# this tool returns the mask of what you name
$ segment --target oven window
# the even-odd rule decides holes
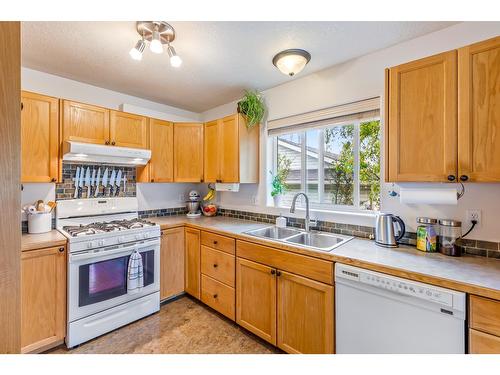
[[[128,264],[130,256],[121,257],[99,262],[83,265],[79,267],[79,305],[80,307],[111,299],[122,295],[127,294],[127,282]],[[143,265],[144,281],[144,287],[154,283],[155,258],[154,260],[155,250],[141,252]]]
[[[79,306],[84,306],[117,297],[127,293],[127,286],[126,288],[128,262],[129,256],[122,257],[94,263],[80,266],[79,271]]]

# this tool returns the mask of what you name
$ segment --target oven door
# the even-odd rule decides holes
[[[159,239],[154,239],[137,243],[119,245],[100,249],[70,254],[69,259],[68,292],[68,321],[70,322],[147,295],[159,291],[159,265],[160,243]],[[130,256],[137,249],[142,257],[144,276],[144,287],[138,292],[131,294],[127,293],[127,278],[128,264]]]

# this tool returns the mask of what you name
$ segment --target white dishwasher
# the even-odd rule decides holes
[[[466,294],[460,292],[391,276],[351,266],[335,263],[335,312],[336,352],[341,353],[465,353]]]

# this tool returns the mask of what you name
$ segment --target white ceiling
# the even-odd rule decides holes
[[[237,99],[242,95],[244,89],[264,90],[269,88],[365,54],[450,26],[453,22],[170,22],[176,30],[177,37],[173,44],[183,61],[183,65],[176,69],[169,65],[167,54],[157,55],[146,49],[141,62],[135,61],[129,57],[128,52],[138,39],[134,22],[22,22],[22,66],[34,69],[196,112],[201,112]],[[280,73],[272,64],[271,59],[277,52],[290,48],[303,48],[312,54],[311,62],[297,77],[291,78]]]

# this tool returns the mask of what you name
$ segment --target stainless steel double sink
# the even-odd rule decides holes
[[[352,239],[353,237],[316,231],[306,232],[301,230],[285,227],[270,226],[268,227],[262,228],[245,232],[243,233],[253,236],[291,244],[305,247],[320,251],[328,252],[348,241]]]

